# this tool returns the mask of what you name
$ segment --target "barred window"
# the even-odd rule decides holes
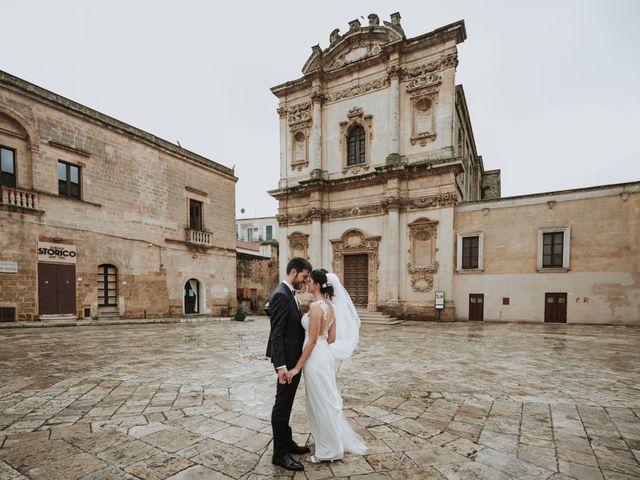
[[[364,129],[361,125],[357,125],[349,132],[347,140],[348,151],[347,156],[347,165],[350,166],[365,163],[365,133]]]

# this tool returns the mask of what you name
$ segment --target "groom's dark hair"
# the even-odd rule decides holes
[[[309,261],[303,258],[299,257],[293,257],[288,263],[286,269],[286,273],[287,275],[294,269],[299,273],[305,270],[310,272],[313,270],[312,266]]]

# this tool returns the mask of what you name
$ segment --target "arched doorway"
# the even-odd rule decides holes
[[[201,291],[200,282],[196,279],[191,278],[187,281],[184,286],[184,314],[195,314],[200,313],[200,289]]]

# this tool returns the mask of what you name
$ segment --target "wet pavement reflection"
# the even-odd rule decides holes
[[[264,354],[269,325],[267,317],[255,317],[246,322],[216,321],[201,323],[0,330],[0,479],[261,479],[285,477],[300,479],[346,478],[361,479],[624,479],[640,477],[640,327],[606,326],[409,322],[393,326],[363,325],[358,353],[338,367],[338,381],[343,394],[346,414],[370,447],[367,456],[347,456],[342,462],[314,465],[305,462],[305,472],[294,474],[271,465],[271,432],[269,420],[275,389],[275,374]],[[295,402],[292,424],[297,442],[313,445],[304,414],[303,382]]]

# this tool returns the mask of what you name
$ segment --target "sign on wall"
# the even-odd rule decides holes
[[[17,262],[9,261],[0,261],[0,273],[17,273],[18,271]]]
[[[76,264],[76,260],[77,254],[75,245],[69,245],[44,242],[38,242],[38,261],[41,262],[55,263]]]
[[[436,291],[435,294],[435,308],[439,310],[445,309],[444,308],[444,291]]]

